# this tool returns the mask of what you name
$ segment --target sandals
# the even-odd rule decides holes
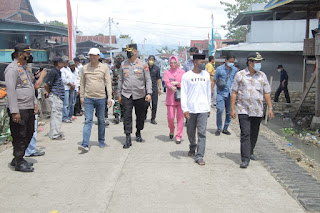
[[[176,144],[181,144],[181,140],[179,141],[180,140],[176,140]]]
[[[199,159],[195,161],[197,162],[196,163],[201,166],[204,166],[205,165],[205,161],[204,163],[203,159]]]

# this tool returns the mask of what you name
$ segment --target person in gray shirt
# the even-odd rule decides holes
[[[142,142],[141,131],[144,127],[145,115],[145,101],[150,102],[152,93],[152,82],[149,69],[147,64],[137,58],[137,44],[129,44],[126,49],[127,53],[128,59],[123,62],[121,66],[120,75],[117,94],[120,105],[122,102],[124,109],[124,129],[126,136],[126,142],[123,148],[128,148],[132,145],[131,141],[132,125],[132,111],[133,107],[135,108],[136,120],[136,142]]]
[[[13,62],[8,65],[4,72],[7,91],[8,105],[8,113],[10,117],[10,128],[13,141],[13,152],[14,158],[10,165],[15,166],[15,171],[28,172],[34,172],[33,164],[23,159],[26,150],[34,133],[34,127],[35,115],[38,114],[38,108],[34,91],[33,76],[27,65],[28,63],[32,63],[33,59],[30,46],[26,44],[21,43],[16,45],[13,53],[12,54]]]

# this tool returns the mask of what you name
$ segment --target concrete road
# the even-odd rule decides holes
[[[152,125],[148,118],[143,133],[144,143],[133,142],[132,148],[125,150],[121,147],[125,140],[122,123],[118,125],[111,124],[106,130],[106,142],[108,146],[103,149],[99,148],[97,140],[97,126],[93,125],[91,140],[91,145],[89,153],[83,154],[76,148],[82,139],[82,132],[84,117],[80,117],[71,124],[63,124],[62,129],[66,137],[66,141],[50,141],[46,135],[49,128],[49,122],[44,126],[44,130],[38,134],[38,147],[45,149],[46,155],[41,157],[27,158],[34,163],[35,172],[27,174],[13,171],[9,164],[12,158],[12,148],[0,153],[0,213],[26,212],[35,213],[48,213],[56,209],[59,213],[74,212],[88,212],[92,213],[105,212],[123,213],[134,212],[211,212],[254,212],[291,213],[305,212],[302,206],[294,199],[288,193],[259,162],[252,162],[247,170],[240,169],[239,139],[234,133],[230,136],[222,135],[217,137],[213,134],[216,128],[215,121],[215,113],[213,109],[208,123],[207,144],[205,157],[206,165],[202,167],[196,164],[193,159],[187,156],[189,145],[185,131],[183,137],[184,141],[179,145],[168,138],[169,131],[167,126],[164,96],[160,96],[157,120],[159,125]]]

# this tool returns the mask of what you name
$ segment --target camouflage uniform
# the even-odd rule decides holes
[[[120,104],[118,100],[117,89],[118,91],[118,84],[120,73],[120,69],[114,67],[113,71],[112,86],[112,99],[116,101],[115,102],[113,110],[113,114],[116,115],[123,115],[123,108]]]

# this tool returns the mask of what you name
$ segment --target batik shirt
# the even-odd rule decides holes
[[[249,115],[249,117],[263,117],[263,102],[264,94],[267,94],[271,92],[271,89],[265,73],[261,71],[257,72],[252,76],[247,68],[246,70],[239,71],[235,76],[234,81],[232,85],[232,90],[238,92],[236,103],[237,111],[238,114],[242,114]]]

